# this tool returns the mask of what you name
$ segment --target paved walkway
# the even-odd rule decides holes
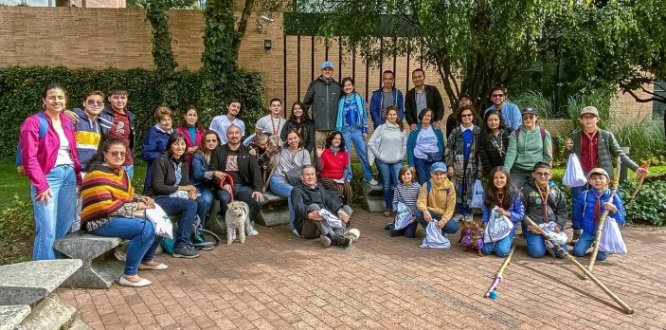
[[[479,257],[457,245],[447,251],[419,249],[420,239],[389,238],[382,229],[387,218],[359,210],[354,217],[362,233],[361,240],[348,249],[322,248],[318,240],[307,241],[290,236],[286,227],[259,228],[260,235],[248,238],[246,244],[224,245],[193,260],[176,259],[166,256],[157,257],[171,266],[167,271],[141,272],[154,283],[150,287],[135,289],[115,285],[109,290],[58,289],[58,295],[79,309],[83,320],[94,329],[299,329],[452,328],[483,329],[549,328],[572,329],[666,329],[666,282],[664,261],[666,256],[666,229],[640,227],[628,228],[623,232],[631,255],[624,257],[611,257],[609,261],[594,267],[598,278],[636,310],[635,315],[625,315],[609,297],[590,281],[580,281],[576,267],[550,258],[537,260],[527,257],[522,241],[499,289],[500,297],[494,301],[482,298],[502,260],[496,257]]]

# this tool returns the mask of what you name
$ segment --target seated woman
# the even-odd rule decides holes
[[[302,102],[295,102],[292,106],[292,110],[289,119],[282,128],[280,135],[281,141],[287,141],[287,134],[292,131],[296,131],[302,139],[302,143],[305,149],[311,153],[314,151],[315,143],[315,133],[314,124],[308,113],[306,108]]]
[[[278,162],[277,168],[270,179],[270,188],[272,192],[279,196],[288,198],[290,224],[293,230],[294,216],[294,211],[291,199],[291,192],[294,186],[287,179],[288,172],[297,168],[300,168],[304,165],[311,165],[310,156],[309,152],[302,147],[300,136],[297,132],[293,131],[288,133],[285,147],[277,154]]]
[[[186,143],[183,135],[174,132],[169,137],[166,147],[166,152],[152,164],[152,182],[146,194],[154,197],[156,203],[170,216],[179,214],[178,231],[174,234],[175,239],[173,256],[179,258],[195,258],[200,255],[192,244],[192,234],[193,223],[197,215],[197,204],[195,200],[197,196],[196,188],[189,184],[189,170],[185,159]]]
[[[425,229],[430,221],[436,221],[443,234],[451,234],[456,233],[458,229],[458,225],[455,219],[452,219],[456,205],[456,192],[454,184],[447,179],[447,168],[445,164],[441,162],[437,162],[432,165],[431,170],[431,179],[421,186],[417,201],[417,209],[415,213],[418,221]],[[405,230],[404,237],[414,238],[417,226],[409,226]]]
[[[209,170],[209,164],[212,151],[219,145],[220,140],[216,132],[208,130],[204,133],[199,146],[192,159],[192,183],[196,188],[197,194],[200,196],[196,199],[197,205],[197,214],[200,218],[202,227],[206,227],[207,214],[214,200],[214,193],[215,189],[214,182],[214,177],[220,171],[213,171]]]
[[[121,140],[111,138],[103,143],[101,162],[93,165],[83,181],[80,192],[83,203],[83,207],[81,211],[81,223],[83,229],[95,235],[109,237],[118,237],[130,240],[127,251],[124,272],[118,281],[119,285],[138,287],[150,285],[151,281],[138,276],[138,269],[151,269],[162,270],[167,268],[166,264],[154,262],[155,250],[161,240],[154,235],[153,224],[145,218],[145,210],[154,207],[154,201],[150,198],[145,196],[141,197],[135,196],[135,192],[123,167],[127,150],[126,144]]]
[[[426,108],[418,115],[419,121],[416,130],[410,132],[407,143],[407,150],[408,164],[415,168],[419,184],[423,184],[430,179],[430,168],[434,162],[441,162],[444,160],[445,142],[441,129],[433,126],[434,110]]]
[[[333,131],[327,138],[325,148],[317,147],[318,169],[320,173],[319,181],[325,189],[339,192],[343,197],[345,205],[352,205],[352,188],[350,184],[351,176],[349,165],[349,155],[345,148],[345,143],[342,134],[338,131]]]

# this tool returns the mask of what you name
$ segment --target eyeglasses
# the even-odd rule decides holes
[[[116,151],[110,151],[109,154],[110,154],[114,157],[120,157],[124,158],[126,156],[126,152]]]
[[[493,94],[490,96],[495,97],[504,97],[504,94]]]
[[[535,172],[534,175],[537,176],[547,177],[551,175],[551,173],[549,172]]]
[[[93,105],[102,106],[104,105],[104,102],[102,101],[97,101],[90,99],[91,100],[87,100],[86,103],[88,105],[95,106]]]
[[[471,117],[474,115],[470,113],[467,114],[462,114],[461,117]]]

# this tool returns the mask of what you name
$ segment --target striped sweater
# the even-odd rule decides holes
[[[82,201],[81,222],[83,226],[89,221],[105,217],[121,208],[125,204],[134,201],[134,189],[131,185],[123,168],[117,172],[105,165],[97,165],[86,175],[80,188]]]
[[[392,203],[393,207],[393,211],[397,211],[397,206],[398,202],[403,202],[410,210],[413,214],[416,210],[416,204],[419,192],[421,187],[417,182],[413,182],[410,186],[406,186],[401,183],[395,188],[395,192],[393,196],[393,201]]]

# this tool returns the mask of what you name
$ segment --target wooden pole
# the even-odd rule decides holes
[[[590,273],[594,266],[598,254],[601,237],[605,223],[610,211],[606,208],[600,217],[596,233],[595,240],[593,244],[593,249],[587,269]],[[614,176],[613,189],[610,198],[608,202],[612,203],[615,196],[617,192],[619,184],[619,176],[621,165],[621,159],[618,155],[617,160],[617,171]]]
[[[492,284],[491,285],[484,295],[484,298],[489,298],[491,292],[495,290],[499,284],[503,277],[503,273],[510,263],[516,247],[514,243],[511,249],[509,255],[507,256],[497,272]]]

